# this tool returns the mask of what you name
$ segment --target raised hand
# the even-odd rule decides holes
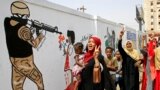
[[[76,60],[80,59],[79,58],[79,55],[75,55],[74,58]]]
[[[142,38],[142,40],[145,40],[146,39],[146,35],[143,35]]]
[[[153,40],[155,35],[153,31],[152,33],[149,34],[149,40]]]
[[[100,52],[99,49],[100,51],[100,46],[95,46],[94,55],[93,53],[94,59],[97,59]]]
[[[119,34],[119,38],[122,39],[122,35],[123,36],[125,31],[123,26],[122,29]]]
[[[98,67],[99,67],[100,63],[98,57],[100,53],[100,46],[96,46],[94,51],[93,56],[95,61],[95,65],[93,66]]]

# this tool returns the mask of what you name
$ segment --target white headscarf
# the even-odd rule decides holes
[[[126,44],[125,43],[125,48],[124,49],[127,54],[135,60],[138,61],[139,59],[139,55],[137,50],[133,48],[133,42],[131,40],[127,40]],[[130,42],[132,46],[130,47],[132,48],[127,48],[127,46],[126,46],[128,41],[129,42]]]

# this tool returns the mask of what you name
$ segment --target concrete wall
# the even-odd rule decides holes
[[[103,54],[104,52],[104,50],[106,46],[112,46],[110,47],[114,48],[115,52],[117,49],[118,40],[119,36],[119,33],[121,29],[122,25],[121,23],[117,23],[110,21],[107,20],[98,16],[95,18],[97,18],[96,22],[97,21],[96,25],[97,23],[97,34],[100,38],[101,36],[102,42]],[[122,45],[124,45],[127,39],[128,40],[132,40],[134,43],[134,47],[137,48],[138,48],[137,43],[136,45],[137,41],[137,35],[140,33],[136,33],[138,32],[134,29],[127,26],[125,26],[125,33],[123,37],[123,40]]]
[[[110,38],[109,40],[113,40],[115,44],[109,44],[116,48],[116,43],[120,29],[120,25],[117,23],[106,20],[98,16],[95,16],[83,13],[66,7],[51,3],[48,2],[43,0],[27,0],[23,2],[26,3],[30,10],[30,15],[29,19],[36,20],[41,21],[39,22],[45,23],[52,26],[58,26],[59,31],[61,31],[65,37],[66,40],[67,38],[67,30],[70,30],[75,32],[75,42],[82,41],[85,45],[87,41],[87,40],[90,35],[98,35],[102,40],[102,48],[103,54],[106,44],[105,44],[108,39],[108,38],[113,36],[112,33],[114,30],[115,35],[114,39]],[[58,34],[47,32],[45,41],[39,49],[34,49],[34,61],[36,65],[41,72],[43,76],[44,86],[45,84],[45,90],[64,90],[66,86],[66,72],[64,72],[64,65],[66,56],[63,51],[66,47],[67,46],[62,47],[61,51],[59,47],[58,38],[59,34]],[[6,45],[6,42],[4,28],[4,19],[5,17],[9,17],[11,16],[10,7],[11,3],[15,0],[4,0],[3,3],[0,3],[1,8],[0,9],[1,13],[0,22],[0,48],[1,52],[0,57],[0,86],[1,84],[0,90],[10,90],[12,89],[11,84],[11,74],[12,70],[11,69],[11,65]],[[24,90],[37,90],[37,88],[35,84],[28,79],[27,78],[24,84]],[[73,60],[74,53],[72,45],[71,46],[70,61],[70,62],[71,69],[74,63],[74,58]],[[136,34],[135,30],[128,27],[127,26],[127,30],[132,32]],[[124,42],[127,39],[125,34],[124,38]]]

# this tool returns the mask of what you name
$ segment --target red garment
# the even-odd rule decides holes
[[[147,60],[146,62],[147,58],[148,57],[144,57],[143,64],[144,71],[142,77],[142,85],[141,90],[146,90],[147,83],[147,79],[146,68],[146,64]]]
[[[89,59],[90,61],[92,57],[93,59],[93,52],[87,52],[84,56],[84,63],[88,63],[89,61]]]
[[[71,83],[70,83],[65,90],[74,90],[75,87],[76,89],[76,81],[75,81]]]
[[[155,83],[154,90],[160,90],[160,70],[157,70],[157,75],[155,81]]]
[[[64,67],[64,71],[65,71],[69,69],[70,69],[69,58],[69,54],[66,54],[66,58]]]
[[[156,43],[154,41],[150,41],[147,45],[147,52],[148,56],[146,57],[144,57],[143,64],[144,71],[143,74],[142,81],[142,85],[141,90],[146,90],[147,88],[146,89],[147,83],[147,75],[146,71],[147,57],[151,57],[150,61],[150,65],[149,68],[150,66],[151,75],[151,79],[154,80],[156,76],[156,71],[155,67],[154,58],[155,54],[154,49],[156,47]]]
[[[150,65],[151,75],[151,79],[154,80],[156,76],[156,72],[154,60],[155,53],[154,50],[156,46],[156,43],[154,41],[150,41],[148,44],[148,48],[147,46],[148,52],[148,57],[150,57]]]

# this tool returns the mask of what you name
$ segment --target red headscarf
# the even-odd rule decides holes
[[[94,49],[91,51],[87,50],[87,52],[84,57],[84,62],[86,63],[90,62],[88,61],[92,59],[90,58],[93,58]],[[97,47],[100,46],[101,46],[101,41],[99,37],[95,36],[92,36],[88,39],[93,39]],[[100,50],[101,52],[101,47],[99,48]]]

